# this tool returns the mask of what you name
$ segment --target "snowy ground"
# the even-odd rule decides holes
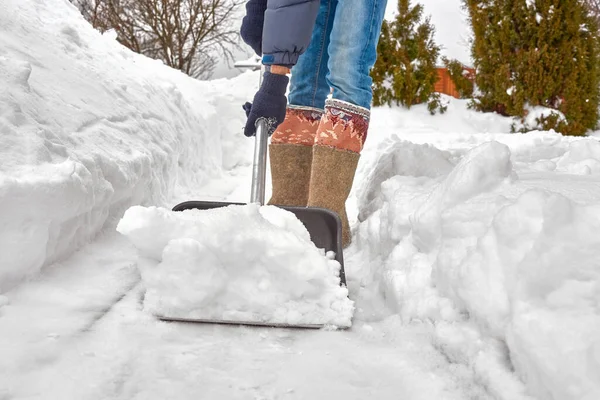
[[[446,115],[431,117],[424,108],[374,110],[373,121],[350,201],[355,241],[345,254],[349,294],[357,306],[352,329],[345,331],[307,331],[160,323],[141,308],[144,289],[136,266],[137,252],[115,228],[126,209],[137,204],[169,207],[188,198],[239,201],[248,200],[252,142],[241,135],[243,116],[240,105],[251,95],[258,77],[249,73],[230,80],[196,82],[118,47],[112,39],[93,32],[65,0],[8,0],[0,3],[0,252],[0,399],[119,399],[212,398],[235,399],[373,398],[380,399],[600,399],[600,182],[600,144],[595,138],[573,139],[547,132],[518,135],[507,134],[511,122],[496,116],[468,111],[464,102],[452,99]]]

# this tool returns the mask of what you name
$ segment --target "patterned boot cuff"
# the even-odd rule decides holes
[[[366,140],[369,124],[370,110],[343,101],[332,99],[326,101],[326,112],[321,120],[316,134],[315,143],[317,145],[326,146],[356,153],[360,153]]]
[[[303,106],[289,105],[286,111],[286,116],[283,122],[272,135],[271,140],[271,144],[300,144],[308,146],[313,146],[316,132],[320,121],[325,112],[316,108]]]
[[[335,108],[345,112],[357,115],[362,117],[366,119],[370,119],[370,110],[366,108],[359,106],[355,105],[351,103],[336,99],[327,99],[325,105],[326,108]]]

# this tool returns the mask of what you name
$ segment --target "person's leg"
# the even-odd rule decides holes
[[[308,205],[327,208],[337,212],[342,221],[344,248],[352,241],[345,205],[352,186],[357,165],[367,134],[369,124],[372,95],[370,71],[376,61],[377,46],[386,6],[386,0],[339,0],[330,38],[327,82],[333,89],[332,99],[326,101],[324,114],[317,129],[312,161]]]
[[[377,56],[377,45],[386,8],[387,0],[339,0],[330,37],[328,66],[329,70],[327,77],[328,85],[333,88],[333,99],[343,101],[367,109],[371,109],[372,93],[372,80],[370,72],[375,63]]]
[[[324,103],[330,91],[326,78],[328,56],[327,49],[337,0],[321,0],[320,8],[315,25],[310,44],[306,52],[302,54],[292,72],[290,91],[288,98],[289,103],[285,119],[272,136],[269,148],[273,193],[268,203],[289,206],[306,206],[308,199],[309,183],[312,159],[312,149],[317,128],[323,113]]]
[[[290,82],[290,90],[288,98],[290,106],[299,106],[316,108],[323,110],[325,101],[330,92],[330,87],[327,81],[329,55],[328,50],[338,0],[321,0],[319,12],[315,24],[310,44],[305,53],[301,55],[297,63],[292,69],[292,74]]]

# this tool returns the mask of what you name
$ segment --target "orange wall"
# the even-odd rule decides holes
[[[452,96],[456,98],[461,98],[454,84],[450,78],[447,68],[443,67],[438,67],[437,70],[438,76],[438,80],[435,85],[435,91],[441,93]],[[466,68],[470,75],[472,79],[475,73],[474,69],[470,68]]]

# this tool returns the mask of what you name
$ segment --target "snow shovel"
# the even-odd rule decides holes
[[[303,223],[310,235],[312,242],[319,248],[335,253],[335,258],[340,264],[340,285],[346,286],[343,260],[341,220],[337,214],[327,209],[314,207],[295,207],[281,206],[279,207],[291,212]],[[251,203],[258,203],[264,206],[267,161],[268,135],[265,120],[259,119],[257,123],[253,167],[251,193]],[[322,328],[324,325],[314,324],[296,325],[272,323],[193,319],[171,318],[164,316],[158,316],[159,319],[167,321],[217,323],[223,324],[246,325],[291,328]],[[208,210],[233,205],[245,205],[243,203],[202,201],[187,201],[174,206],[173,211],[182,211],[190,209]]]

